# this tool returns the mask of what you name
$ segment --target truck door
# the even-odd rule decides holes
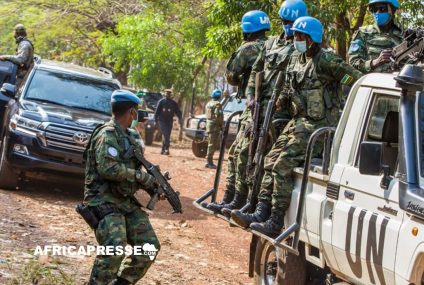
[[[341,177],[339,197],[334,208],[332,238],[333,250],[342,275],[353,282],[364,284],[394,284],[395,276],[394,272],[396,247],[398,238],[398,234],[403,218],[403,213],[398,204],[398,184],[393,179],[386,191],[379,186],[383,176],[362,175],[359,171],[359,146],[362,141],[386,142],[384,159],[384,163],[390,166],[390,174],[395,175],[398,161],[398,122],[399,96],[386,90],[372,90],[372,96],[362,130],[361,138],[358,145],[352,147],[355,157],[353,165],[346,166]]]

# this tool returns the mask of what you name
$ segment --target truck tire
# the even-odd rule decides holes
[[[154,135],[154,132],[147,132],[146,130],[145,135],[145,143],[148,147],[149,146],[153,144]]]
[[[205,158],[207,154],[208,141],[192,141],[192,151],[195,156],[201,158]]]
[[[274,246],[266,240],[261,238],[257,244],[255,256],[255,270],[254,274],[255,281],[255,285],[271,285],[275,284],[284,285],[305,285],[307,278],[306,261],[302,252],[297,256],[282,249],[282,259],[278,258],[276,250]]]
[[[6,141],[6,137],[4,137],[2,143],[1,141],[0,172],[0,189],[9,190],[16,190],[18,185],[18,182],[19,178],[17,174],[12,171],[12,168],[6,159],[6,154],[7,148]]]

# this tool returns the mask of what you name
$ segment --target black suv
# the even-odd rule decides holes
[[[121,87],[120,83],[113,76],[111,72],[105,69],[96,70],[58,62],[36,59],[34,67],[15,93],[13,84],[3,84],[0,97],[0,137],[1,141],[0,156],[0,189],[16,189],[19,180],[29,178],[82,186],[84,177],[84,166],[83,153],[95,126],[110,119],[111,113],[110,97],[113,91]],[[0,66],[0,74],[5,72]],[[2,83],[9,81],[4,79]]]

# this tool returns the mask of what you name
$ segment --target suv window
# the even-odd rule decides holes
[[[390,174],[393,175],[397,166],[398,158],[398,149],[399,103],[399,97],[390,96],[385,94],[374,94],[375,100],[370,113],[363,141],[368,141],[385,142],[383,163],[390,166]],[[358,166],[359,161],[357,161]]]
[[[120,88],[116,84],[95,80],[90,78],[52,71],[38,69],[35,73],[25,93],[24,98],[43,102],[47,102],[55,104],[95,111],[108,114],[111,114],[111,109],[110,98],[113,91]]]
[[[226,112],[232,113],[238,111],[242,111],[245,109],[246,105],[246,99],[241,99],[241,101],[234,97],[230,97],[226,103],[225,103],[223,111]]]

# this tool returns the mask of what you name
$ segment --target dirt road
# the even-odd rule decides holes
[[[211,217],[192,206],[192,200],[207,191],[213,183],[214,171],[204,169],[204,159],[194,158],[190,149],[171,149],[170,157],[159,155],[160,147],[147,147],[147,158],[161,166],[162,170],[169,170],[173,176],[172,184],[180,193],[185,212],[181,215],[172,215],[170,206],[165,202],[158,204],[157,209],[150,214],[151,221],[162,244],[162,249],[156,261],[140,284],[252,284],[252,280],[247,275],[248,250],[250,235],[237,228],[230,228],[225,222]],[[38,278],[38,284],[47,284],[56,282],[64,284],[82,284],[87,280],[94,257],[48,256],[33,256],[36,246],[55,245],[68,245],[83,246],[96,244],[93,233],[74,210],[74,205],[81,200],[82,192],[75,189],[57,189],[52,186],[30,183],[21,190],[12,192],[0,190],[0,284],[31,284],[33,278]],[[142,202],[147,202],[147,196],[139,193],[138,197]],[[61,280],[54,278],[62,272]]]

